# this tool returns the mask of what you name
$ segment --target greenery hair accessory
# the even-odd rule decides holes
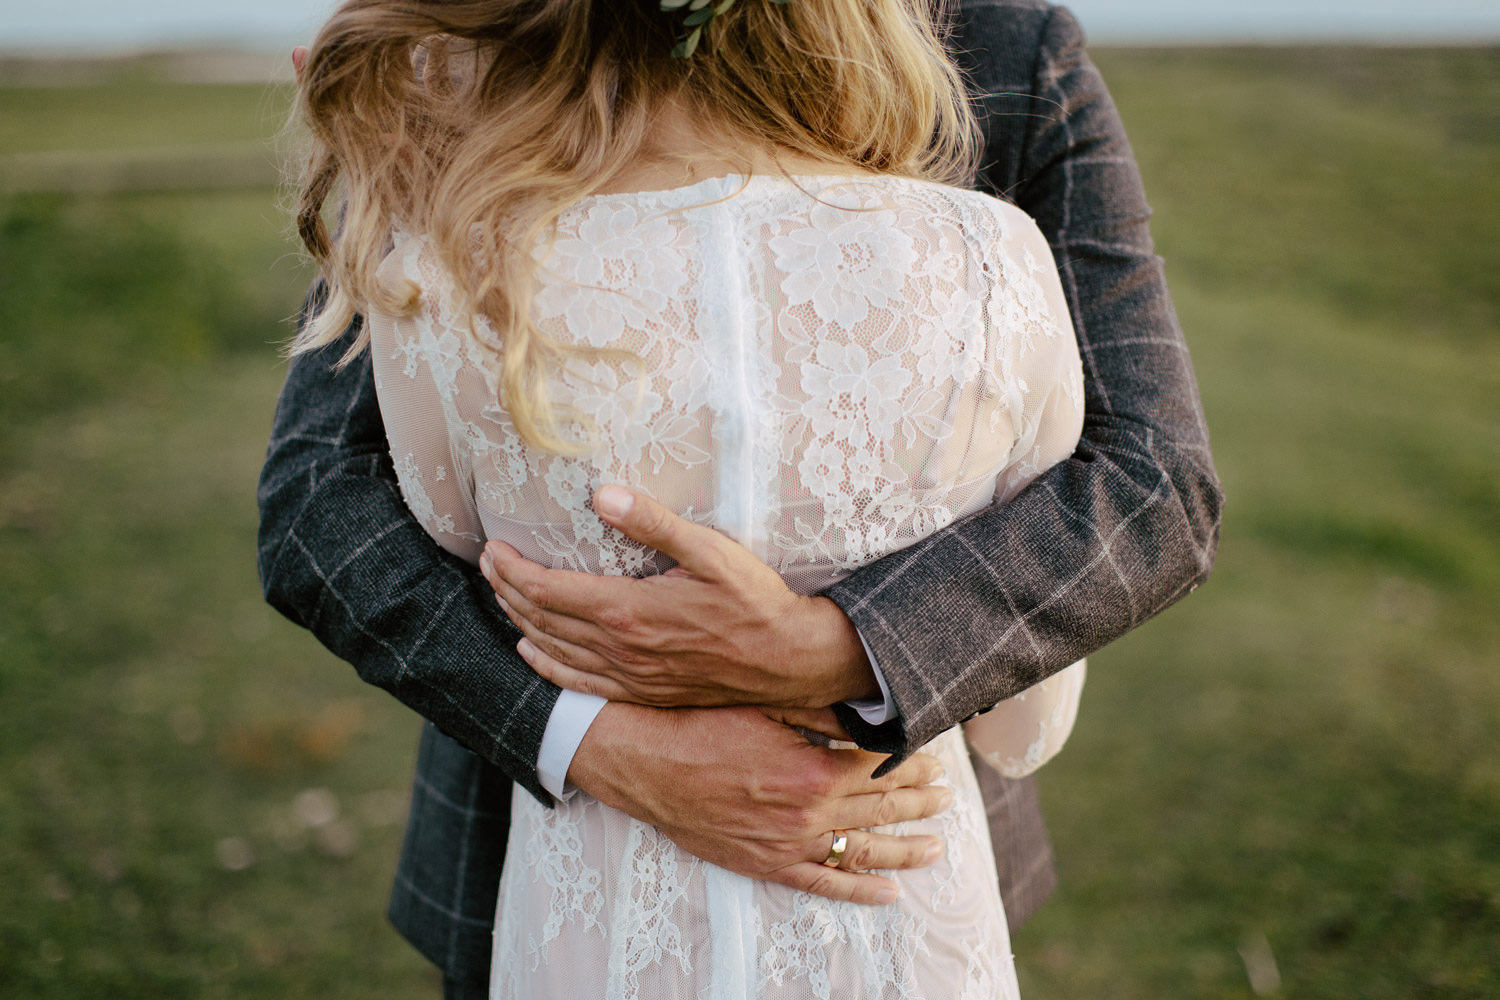
[[[660,0],[660,9],[664,12],[674,13],[687,8],[688,13],[683,22],[683,28],[688,29],[671,51],[671,57],[685,59],[691,57],[697,48],[704,29],[716,16],[725,12],[735,4],[736,0],[688,0]],[[779,5],[787,4],[791,0],[770,0]]]

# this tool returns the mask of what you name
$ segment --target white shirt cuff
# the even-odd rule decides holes
[[[896,717],[896,708],[887,683],[874,654],[861,634],[860,639],[880,689],[881,696],[880,700],[872,699],[851,700],[845,703],[856,711],[868,725],[881,725]]]
[[[597,696],[563,690],[552,710],[540,746],[537,768],[537,776],[542,787],[559,801],[569,798],[576,789],[567,782],[568,770],[582,740],[607,700]]]

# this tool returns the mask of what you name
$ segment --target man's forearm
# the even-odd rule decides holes
[[[397,487],[367,357],[338,372],[332,364],[358,333],[355,328],[319,355],[294,359],[280,402],[260,486],[260,569],[267,600],[359,670],[364,680],[382,687],[537,794],[561,795],[572,759],[599,706],[576,696],[560,704],[557,689],[539,678],[516,654],[519,633],[500,613],[490,592],[469,566],[438,547],[413,518]],[[840,698],[882,696],[856,632],[836,606],[825,599],[798,599],[794,620],[785,621],[787,658],[800,657],[799,667],[815,661],[828,694],[820,705]]]
[[[985,182],[1032,214],[1052,244],[1080,343],[1085,375],[1086,415],[1082,439],[1074,457],[1055,466],[1018,495],[863,569],[826,591],[855,623],[882,665],[902,718],[878,731],[845,712],[842,717],[864,746],[904,754],[960,720],[1009,697],[1118,637],[1174,602],[1208,575],[1216,549],[1221,502],[1191,364],[1148,231],[1149,212],[1132,154],[1110,97],[1082,48],[1082,33],[1067,12],[1053,9],[1041,31],[1040,57],[1024,80],[978,74],[988,92],[985,123],[992,133]],[[965,12],[958,41],[961,50],[981,51],[1006,28],[986,18],[1015,16],[977,6]]]
[[[411,515],[395,483],[367,354],[339,372],[332,366],[353,339],[354,330],[319,353],[293,359],[278,407],[258,495],[261,515],[258,560],[266,600],[292,620],[309,629],[336,655],[355,665],[364,679],[385,689],[538,796],[545,796],[535,774],[540,744],[558,689],[533,673],[513,650],[519,634],[496,608],[492,592],[475,570],[437,546]]]
[[[560,694],[515,656],[518,633],[501,615],[489,586],[468,566],[441,549],[413,519],[396,487],[368,363],[335,373],[329,365],[353,337],[293,363],[278,411],[259,496],[262,514],[259,559],[265,593],[272,604],[316,634],[331,650],[550,805],[537,771],[541,748]],[[643,821],[657,824],[683,848],[743,874],[819,894],[870,904],[886,901],[894,885],[881,874],[828,869],[822,863],[835,830],[932,816],[947,806],[944,790],[932,787],[935,761],[918,757],[880,782],[871,781],[869,756],[814,746],[793,729],[752,709],[680,711],[617,706],[601,728],[588,711],[556,729],[560,739],[585,742],[574,759],[586,789]],[[854,857],[862,867],[888,869],[929,865],[939,846],[930,838],[860,833]]]
[[[811,743],[795,730],[755,708],[663,709],[614,702],[603,710],[580,750],[573,780],[596,798],[658,828],[683,849],[732,871],[828,897],[868,904],[891,903],[898,890],[884,872],[930,865],[941,853],[941,844],[931,836],[899,836],[867,828],[937,815],[952,803],[952,789],[932,784],[942,775],[936,758],[918,754],[877,781],[869,777],[879,758],[859,750],[828,748]],[[840,869],[825,866],[836,830],[849,836],[849,853]],[[831,726],[826,711],[802,713],[796,721],[811,728]]]
[[[563,687],[613,700],[662,707],[744,704],[820,709],[838,701],[881,697],[885,692],[856,629],[832,600],[794,594],[775,571],[717,530],[689,522],[646,494],[613,483],[596,492],[593,511],[611,527],[677,563],[668,573],[639,578],[543,567],[504,542],[490,541],[479,563],[507,615],[527,636],[519,648],[534,670]]]

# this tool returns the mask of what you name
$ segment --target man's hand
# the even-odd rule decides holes
[[[663,575],[637,579],[544,569],[501,541],[489,543],[480,564],[507,615],[526,636],[517,649],[539,674],[567,689],[650,706],[772,705],[797,708],[822,707],[841,701],[879,696],[879,688],[855,628],[831,600],[799,596],[788,589],[777,573],[720,532],[687,521],[650,498],[613,484],[598,491],[593,505],[601,518],[625,534],[673,558],[678,565]]]
[[[880,780],[869,777],[881,757],[856,749],[831,749],[813,744],[773,716],[838,735],[831,713],[779,712],[745,708],[663,710],[613,703],[603,710],[582,742],[568,774],[571,781],[596,798],[656,827],[685,851],[740,874],[837,899],[872,905],[889,903],[898,896],[895,883],[867,869],[902,869],[928,866],[940,856],[943,844],[932,836],[891,836],[860,829],[937,815],[952,803],[951,789],[929,784],[943,773],[935,757],[918,753]],[[848,844],[841,868],[825,866],[835,831],[847,831]]]

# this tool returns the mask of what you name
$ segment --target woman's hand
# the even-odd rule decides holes
[[[639,579],[546,569],[503,542],[490,542],[480,564],[505,613],[526,636],[516,648],[538,673],[562,687],[607,698],[659,707],[746,705],[817,708],[842,701],[879,696],[879,688],[856,630],[833,601],[793,594],[775,571],[718,531],[688,522],[649,497],[613,484],[596,492],[594,506],[598,516],[625,534],[671,557],[678,565],[665,574]]]

